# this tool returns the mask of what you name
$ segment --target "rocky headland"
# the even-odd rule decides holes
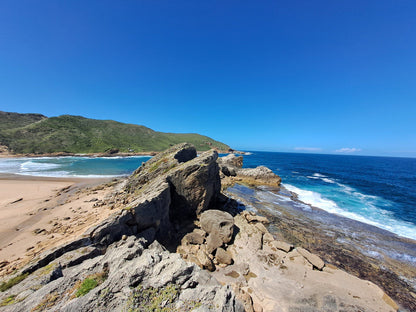
[[[226,196],[223,191],[228,186],[235,184],[280,186],[281,179],[265,167],[242,169],[242,158],[230,156],[219,159],[216,150],[207,151],[197,156],[194,146],[184,143],[158,154],[140,167],[128,178],[112,185],[112,192],[96,202],[96,209],[111,209],[112,213],[101,222],[92,226],[80,237],[39,254],[23,267],[15,267],[16,271],[5,277],[0,287],[0,311],[291,311],[398,311],[398,305],[375,284],[358,278],[326,263],[319,257],[294,242],[278,239],[268,231],[269,219],[243,209],[241,203]]]

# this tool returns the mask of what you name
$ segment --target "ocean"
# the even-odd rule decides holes
[[[288,190],[297,194],[299,200],[304,203],[331,213],[369,224],[407,238],[416,239],[416,158],[406,158],[309,154],[293,153],[253,152],[251,155],[244,156],[244,167],[251,168],[262,165],[271,169],[282,178],[282,185]],[[287,197],[282,196],[280,200],[287,201]],[[279,201],[279,196],[275,200]]]
[[[303,209],[314,207],[322,209],[330,213],[345,217],[375,226],[406,238],[416,239],[416,159],[405,158],[307,154],[295,153],[261,152],[252,151],[250,155],[244,155],[244,167],[249,168],[263,165],[271,169],[282,178],[282,185],[288,191],[296,193],[298,200],[294,204],[299,206]],[[0,158],[0,173],[8,173],[24,175],[56,177],[108,177],[127,176],[151,157],[145,156],[133,156],[131,157],[52,157],[30,158]],[[282,192],[266,199],[279,204],[284,204],[291,200],[290,194]]]

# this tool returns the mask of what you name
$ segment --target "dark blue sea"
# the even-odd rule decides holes
[[[283,187],[297,194],[300,201],[323,210],[382,228],[401,236],[416,239],[416,158],[403,158],[312,154],[264,152],[252,152],[252,155],[244,155],[244,167],[250,168],[263,165],[271,169],[282,178]]]
[[[244,155],[244,167],[255,167],[261,165],[267,166],[282,178],[284,188],[297,194],[300,201],[308,205],[322,209],[328,212],[373,225],[401,236],[416,239],[416,158],[401,158],[304,154],[296,153],[253,152],[251,155]],[[8,173],[39,176],[68,177],[127,176],[151,157],[141,156],[134,157],[98,157],[94,158],[84,157],[5,158],[0,160],[0,173]],[[287,201],[289,197],[280,197],[276,195],[275,200]]]

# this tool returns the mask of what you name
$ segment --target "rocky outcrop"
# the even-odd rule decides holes
[[[273,173],[273,171],[266,167],[262,166],[254,168],[242,168],[243,162],[243,157],[238,155],[238,157],[232,154],[219,158],[218,161],[221,170],[221,174],[223,189],[235,183],[239,183],[246,184],[252,186],[266,185],[276,187],[280,187],[281,182],[281,178],[277,175]]]
[[[182,260],[178,254],[169,253],[156,241],[149,246],[145,239],[129,236],[125,240],[121,240],[108,246],[105,254],[99,254],[75,265],[63,266],[64,263],[68,264],[78,254],[66,254],[59,257],[44,267],[38,269],[20,283],[6,292],[5,296],[13,299],[14,303],[0,308],[4,311],[125,311],[143,308],[145,303],[147,308],[154,306],[167,311],[189,311],[197,307],[201,311],[245,311],[229,286],[222,286],[207,272]],[[82,247],[79,253],[83,252]]]
[[[246,168],[238,170],[237,177],[243,182],[250,185],[266,185],[279,187],[281,183],[281,178],[275,174],[269,168],[262,166],[254,168]]]
[[[220,193],[221,184],[218,165],[216,161],[218,157],[218,153],[213,150],[203,153],[199,156],[178,166],[166,174],[166,178],[172,189],[172,204],[175,208],[175,211],[171,211],[171,217],[176,218],[183,218],[187,216],[194,218],[209,208],[213,208]]]
[[[237,156],[234,154],[229,154],[229,155],[219,158],[219,163],[224,165],[227,166],[231,166],[235,168],[242,168],[243,164],[243,156]]]
[[[188,143],[183,143],[174,146],[165,151],[158,154],[145,163],[142,164],[138,169],[133,172],[128,181],[125,188],[127,192],[133,193],[138,191],[143,185],[161,175],[163,175],[180,164],[193,159],[198,156],[194,146]]]
[[[0,298],[5,306],[1,309],[8,311],[101,311],[143,310],[143,303],[170,311],[189,311],[195,308],[199,311],[244,311],[242,305],[237,301],[233,292],[228,286],[222,286],[205,271],[192,264],[186,262],[177,254],[170,254],[160,243],[170,244],[181,234],[181,224],[191,224],[196,217],[209,208],[213,208],[219,196],[220,190],[219,168],[217,162],[217,152],[213,151],[204,152],[197,158],[195,148],[188,144],[180,144],[155,157],[135,171],[122,188],[110,200],[123,207],[101,223],[89,229],[80,239],[45,253],[15,276],[21,282],[7,290]],[[200,267],[210,271],[215,270],[212,254],[199,247],[194,254]],[[190,246],[197,246],[207,241],[207,233],[199,228],[182,239]],[[221,223],[215,236],[221,240],[220,246],[231,239],[232,232],[227,234]]]

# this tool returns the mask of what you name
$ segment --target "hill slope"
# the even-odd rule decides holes
[[[25,126],[39,121],[47,118],[46,116],[39,114],[23,114],[6,112],[0,111],[0,130],[11,129]]]
[[[14,153],[34,153],[38,154],[58,152],[83,153],[101,153],[114,149],[124,152],[162,151],[172,145],[183,142],[191,143],[199,150],[203,151],[212,148],[223,150],[229,150],[228,146],[211,138],[197,134],[182,134],[158,132],[144,126],[122,123],[110,120],[100,120],[90,119],[78,116],[65,115],[49,118],[43,117],[35,118],[30,114],[18,114],[11,116],[4,112],[0,117],[0,122],[3,126],[0,130],[0,144],[5,145]],[[3,123],[7,116],[8,123]]]

